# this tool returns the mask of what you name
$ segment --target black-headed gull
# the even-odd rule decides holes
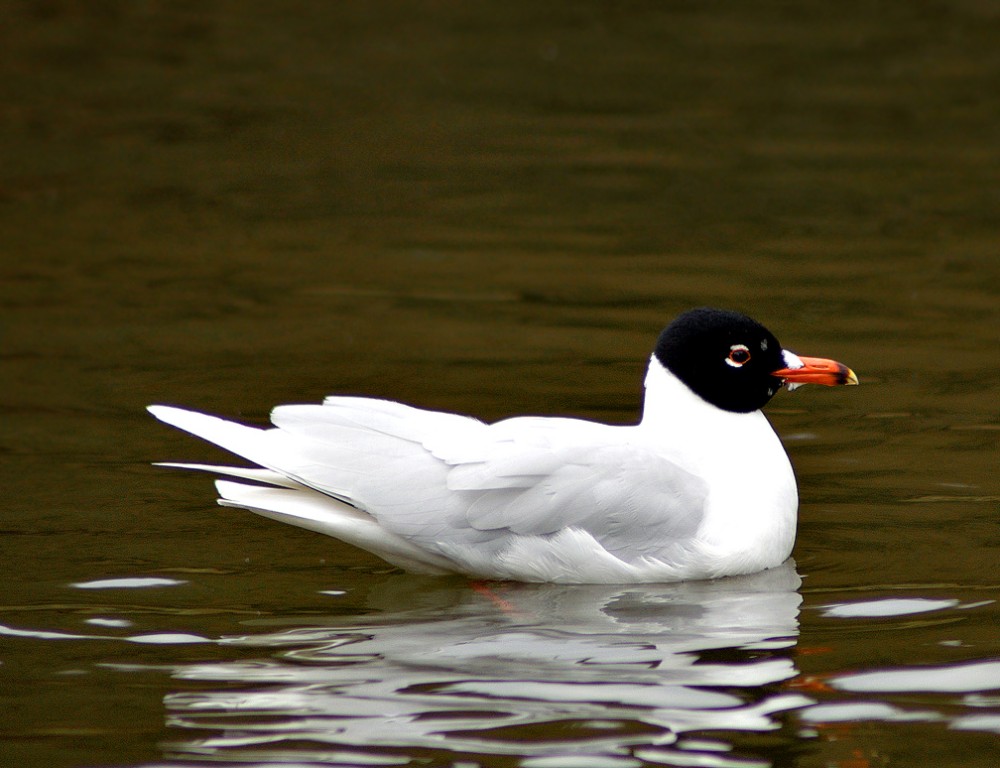
[[[274,428],[260,429],[173,407],[150,406],[153,416],[249,460],[257,469],[172,463],[239,479],[216,481],[221,505],[244,508],[273,519],[334,536],[410,571],[538,582],[593,583],[663,582],[747,574],[777,566],[789,557],[794,542],[798,500],[794,474],[782,445],[760,410],[782,386],[857,384],[856,374],[842,364],[828,359],[800,357],[782,348],[775,336],[751,318],[729,311],[701,308],[682,314],[660,335],[648,366],[642,417],[637,425],[610,425],[570,418],[516,417],[489,424],[461,415],[423,410],[387,400],[333,396],[320,405],[283,405],[271,412]]]

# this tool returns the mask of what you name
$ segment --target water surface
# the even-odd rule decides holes
[[[990,2],[888,6],[806,4],[784,9],[707,5],[368,4],[206,3],[8,4],[0,48],[0,455],[3,596],[0,600],[1,762],[19,765],[199,765],[768,766],[995,765],[1000,727],[997,444],[1000,284],[997,182],[1000,177],[1000,17]],[[800,477],[801,521],[794,566],[742,581],[638,588],[523,586],[409,577],[342,543],[215,506],[208,479],[151,468],[152,460],[220,460],[219,454],[148,419],[145,404],[168,401],[261,423],[274,403],[315,401],[332,392],[368,394],[490,418],[544,412],[621,422],[636,418],[645,361],[657,331],[679,311],[707,303],[753,313],[794,351],[843,359],[861,375],[861,388],[783,393],[767,408]]]

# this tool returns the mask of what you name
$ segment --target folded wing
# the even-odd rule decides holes
[[[417,409],[390,401],[335,397],[320,405],[281,406],[272,412],[273,429],[257,429],[174,408],[151,407],[156,417],[238,454],[274,474],[243,470],[228,474],[285,487],[267,488],[226,481],[218,486],[225,502],[333,535],[415,570],[497,573],[497,566],[513,549],[538,548],[571,535],[592,541],[611,558],[630,564],[658,558],[693,539],[702,520],[706,489],[703,482],[635,437],[634,427],[613,427],[572,419],[516,418],[489,425],[467,417]]]

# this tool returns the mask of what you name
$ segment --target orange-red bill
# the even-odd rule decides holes
[[[858,379],[855,373],[844,364],[830,359],[809,357],[798,357],[803,366],[794,368],[785,368],[774,371],[772,375],[783,380],[787,383],[800,384],[818,384],[830,386],[841,385],[858,385]]]

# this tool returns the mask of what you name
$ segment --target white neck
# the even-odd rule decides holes
[[[709,403],[693,392],[689,387],[663,366],[655,355],[651,357],[645,380],[645,394],[641,426],[668,429],[673,432],[690,430],[698,434],[705,434],[734,428],[739,423],[762,418],[761,412],[741,413],[726,411]]]
[[[683,463],[710,474],[717,470],[755,472],[763,449],[768,457],[779,451],[784,458],[784,452],[770,424],[761,411],[742,413],[726,411],[704,400],[661,364],[655,355],[651,358],[645,382],[645,396],[642,417],[639,428],[650,442],[657,443],[662,439],[671,447],[682,447],[683,455],[678,457]]]

